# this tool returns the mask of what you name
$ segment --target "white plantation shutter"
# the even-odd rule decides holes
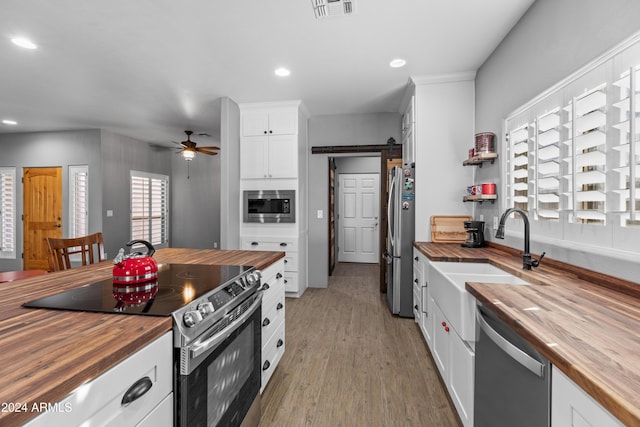
[[[630,253],[640,253],[640,158],[640,32],[634,35],[514,111],[504,120],[503,127],[505,138],[502,158],[503,208],[517,207],[529,213],[533,233],[541,240],[572,248],[577,244],[595,248],[606,248],[615,257],[626,257]],[[522,227],[512,221],[506,227],[507,233],[520,231]]]
[[[509,207],[515,207],[524,210],[525,212],[529,210],[528,199],[529,165],[529,125],[527,124],[515,127],[508,131],[508,143],[507,148],[508,152],[507,161],[509,178],[507,181],[507,191],[509,203]]]
[[[16,224],[15,220],[16,216],[16,172],[15,168],[0,168],[0,258],[16,258]]]
[[[619,79],[614,82],[613,120],[615,132],[613,138],[613,146],[615,154],[613,169],[614,173],[613,191],[615,195],[613,209],[619,218],[618,225],[625,227],[631,225],[640,225],[640,117],[640,66],[633,66],[621,74]]]
[[[76,237],[83,236],[88,234],[88,206],[88,166],[85,165],[81,166],[69,166],[69,201],[70,205],[69,209],[70,223],[70,237]]]
[[[568,148],[568,155],[564,160],[567,165],[567,173],[565,177],[568,185],[567,200],[570,222],[600,224],[604,225],[606,221],[606,178],[607,174],[606,137],[606,125],[607,121],[606,110],[607,101],[606,84],[603,84],[575,98],[565,107],[568,116],[568,120],[565,126],[569,131],[569,137],[565,142]]]
[[[560,114],[559,107],[536,118],[535,156],[534,177],[535,197],[535,209],[538,219],[558,220],[560,216],[561,173],[560,168],[560,141],[561,137],[560,128]]]
[[[131,240],[139,239],[148,241],[155,246],[168,243],[168,177],[163,175],[158,175],[131,171]]]

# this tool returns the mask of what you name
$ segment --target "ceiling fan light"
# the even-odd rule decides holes
[[[184,149],[182,152],[182,155],[185,160],[190,161],[194,159],[196,152],[192,150],[188,149]]]

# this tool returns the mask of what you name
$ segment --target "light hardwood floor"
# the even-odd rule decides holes
[[[359,426],[410,426],[431,427],[460,426],[459,421],[442,385],[420,331],[414,320],[392,316],[386,305],[385,295],[379,293],[377,264],[338,264],[328,289],[309,288],[300,299],[287,298],[286,303],[286,351],[262,397],[262,419],[259,427],[288,426],[346,427]]]

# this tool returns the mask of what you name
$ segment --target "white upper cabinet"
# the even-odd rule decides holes
[[[243,111],[241,120],[242,132],[242,137],[253,136],[278,135],[293,135],[297,134],[298,115],[296,109],[286,108],[281,109],[274,109],[268,110],[260,109]]]

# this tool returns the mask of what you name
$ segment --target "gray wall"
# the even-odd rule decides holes
[[[119,248],[124,246],[130,239],[130,171],[133,170],[166,175],[170,176],[170,187],[172,183],[172,165],[171,161],[174,151],[166,148],[156,147],[138,140],[101,130],[102,139],[100,153],[102,160],[102,205],[103,225],[102,229],[105,242],[105,249],[108,258],[113,258]],[[106,217],[106,210],[113,210],[113,217]],[[172,226],[174,209],[171,209],[170,220],[170,227]],[[173,193],[170,189],[169,198],[172,206]]]
[[[33,133],[0,134],[0,149],[2,154],[0,158],[0,166],[17,167],[16,176],[18,184],[16,198],[16,209],[17,221],[16,232],[17,256],[16,260],[0,259],[0,271],[22,270],[23,234],[21,216],[23,212],[23,191],[21,180],[24,167],[62,167],[63,185],[63,236],[68,236],[68,165],[89,165],[89,208],[90,212],[89,223],[89,232],[94,232],[102,230],[102,217],[101,213],[102,195],[102,165],[100,157],[100,130],[83,130],[78,131],[43,132]]]
[[[476,132],[492,131],[497,135],[501,135],[502,120],[514,110],[614,46],[640,29],[640,3],[636,0],[537,0],[478,71],[476,79]],[[538,253],[545,249],[550,257],[617,276],[637,281],[637,268],[623,261],[577,250],[569,250],[534,242],[536,236],[532,236],[532,251]],[[477,169],[476,182],[500,181],[500,165]],[[486,220],[500,214],[500,204],[493,205],[484,203],[475,211],[476,220],[482,214]],[[522,246],[521,239],[505,239],[502,243],[518,248]],[[501,152],[501,136],[496,149]],[[487,233],[491,239],[493,233]]]
[[[401,139],[400,131],[401,117],[399,113],[380,113],[372,114],[314,116],[309,119],[308,136],[310,150],[313,146],[326,146],[384,144],[391,136],[400,143]],[[328,287],[328,158],[332,156],[328,154],[309,154],[308,180],[309,245],[309,287]],[[322,219],[317,219],[316,214],[318,210],[323,210],[324,214]]]
[[[240,125],[240,112],[238,104],[228,97],[223,97],[221,101],[221,150],[220,197],[220,249],[240,249]]]
[[[186,247],[200,249],[212,248],[219,245],[220,239],[220,156],[210,156],[198,153],[193,160],[188,162],[179,155],[172,155],[171,194],[171,237],[170,242],[172,247]],[[200,138],[196,140],[199,145],[219,145],[219,135],[212,136],[212,138]]]

